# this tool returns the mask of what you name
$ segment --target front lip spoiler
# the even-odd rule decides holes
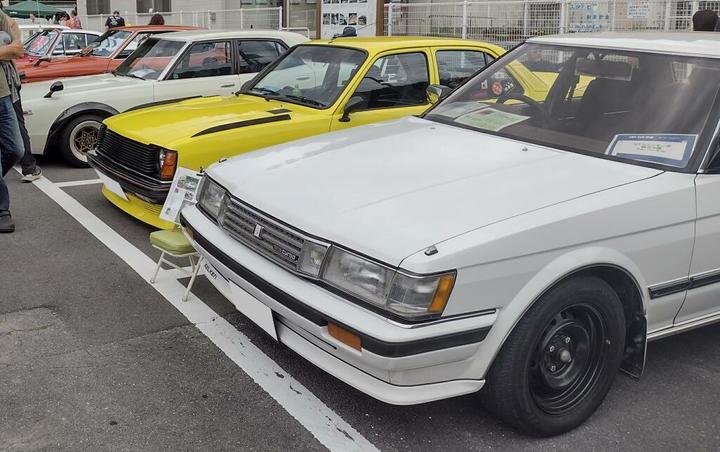
[[[193,240],[208,253],[239,276],[269,297],[306,319],[319,326],[325,326],[329,323],[334,323],[360,336],[363,349],[382,357],[395,358],[408,356],[482,342],[490,331],[491,327],[485,327],[435,337],[404,342],[387,342],[357,331],[338,321],[314,309],[257,275],[240,264],[214,245],[190,226],[181,213],[180,222],[183,227],[191,230]]]
[[[133,174],[129,174],[121,167],[112,163],[109,159],[96,152],[91,152],[87,154],[89,163],[91,167],[106,174],[114,179],[120,184],[122,188],[130,192],[137,194],[151,202],[158,204],[163,204],[168,196],[170,190],[171,182],[162,182],[148,176],[142,176]]]

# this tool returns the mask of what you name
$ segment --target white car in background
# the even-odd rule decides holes
[[[113,73],[63,79],[59,81],[33,83],[23,86],[22,93],[27,125],[34,155],[58,151],[69,164],[81,167],[87,166],[87,152],[95,148],[98,131],[104,118],[134,107],[202,96],[229,95],[239,90],[241,85],[293,45],[308,41],[301,35],[288,31],[194,31],[170,33],[148,37]]]
[[[24,24],[19,26],[20,28],[26,55],[18,61],[36,61],[40,59],[48,60],[54,56],[67,56],[78,55],[86,47],[95,41],[102,33],[96,31],[80,29],[70,29],[69,27],[58,25],[32,25]]]
[[[373,397],[394,404],[415,404],[481,391],[486,405],[502,420],[530,435],[547,436],[565,432],[584,422],[603,401],[619,369],[638,378],[644,369],[646,342],[720,320],[720,33],[581,34],[534,38],[500,58],[423,115],[309,138],[236,157],[208,169],[195,205],[180,212],[187,236],[207,261],[207,276],[242,312],[277,339],[329,373]],[[549,80],[551,88],[528,91],[532,79]],[[436,86],[430,89],[435,97],[445,90]]]

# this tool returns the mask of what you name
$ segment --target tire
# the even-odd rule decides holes
[[[94,114],[85,114],[72,119],[65,125],[60,136],[59,146],[61,155],[66,162],[73,166],[81,168],[89,168],[86,153],[95,147],[97,143],[97,133],[101,124],[105,117]],[[95,132],[94,139],[92,136],[93,129]]]
[[[486,384],[481,393],[481,398],[485,406],[501,420],[525,434],[542,437],[553,436],[572,430],[591,416],[604,400],[618,372],[625,343],[625,318],[622,303],[614,290],[601,279],[589,276],[579,276],[561,283],[548,291],[523,317],[507,339],[486,377]]]

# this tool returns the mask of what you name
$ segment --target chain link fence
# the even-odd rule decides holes
[[[490,41],[508,48],[532,36],[563,33],[599,31],[633,31],[638,30],[679,31],[692,29],[691,17],[697,10],[710,9],[720,13],[720,1],[646,0],[569,0],[550,1],[536,0],[525,1],[509,0],[479,2],[471,1],[448,3],[391,3],[385,5],[384,30],[386,35],[438,36],[457,37]]]
[[[210,29],[247,30],[251,29],[264,30],[272,29],[277,30],[282,28],[282,7],[249,7],[234,10],[200,11],[179,11],[158,13],[163,15],[166,25],[184,25]],[[107,15],[89,15],[80,17],[84,29],[104,31]],[[155,13],[132,13],[124,16],[127,25],[145,25],[149,23],[150,19]]]

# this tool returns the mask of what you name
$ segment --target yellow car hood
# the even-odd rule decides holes
[[[216,96],[190,99],[175,103],[148,107],[110,117],[104,121],[108,128],[128,138],[146,144],[152,144],[171,149],[176,148],[175,144],[212,129],[244,122],[251,126],[255,121],[261,123],[269,118],[288,120],[303,114],[307,114],[307,108],[296,105],[249,95],[224,97]]]

